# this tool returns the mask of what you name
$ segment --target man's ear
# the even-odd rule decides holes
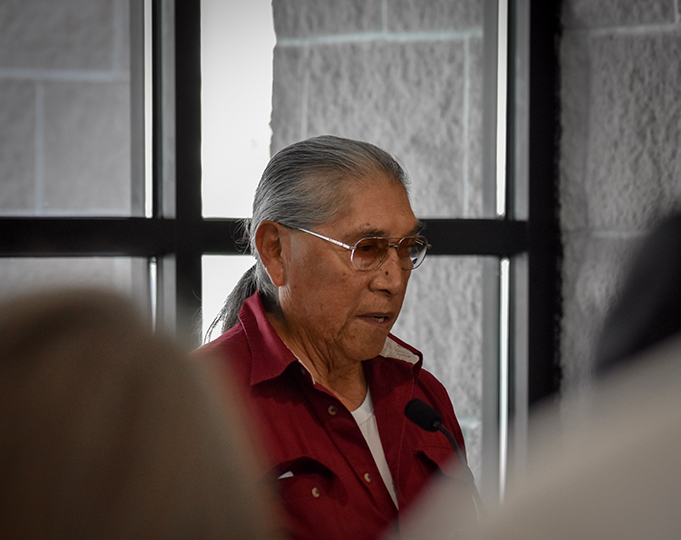
[[[289,241],[287,229],[276,222],[270,221],[263,221],[258,227],[255,238],[256,247],[261,260],[272,282],[276,287],[280,287],[285,283],[286,253]]]

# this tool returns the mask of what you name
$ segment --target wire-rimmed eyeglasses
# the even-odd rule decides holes
[[[424,236],[418,235],[407,236],[402,238],[378,237],[370,237],[362,238],[353,246],[306,229],[297,228],[301,231],[327,241],[333,244],[351,251],[351,261],[355,269],[362,271],[368,271],[378,269],[385,259],[388,251],[391,247],[396,249],[402,270],[412,270],[418,267],[426,257],[427,251],[430,246]]]

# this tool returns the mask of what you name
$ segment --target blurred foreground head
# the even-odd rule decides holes
[[[681,514],[677,508],[681,496],[681,352],[681,213],[663,220],[642,240],[625,274],[623,285],[605,323],[596,354],[596,373],[600,376],[587,399],[574,396],[564,399],[559,410],[549,408],[533,412],[530,447],[533,454],[522,477],[518,478],[499,513],[485,525],[477,540],[521,540],[550,538],[554,540],[637,540],[642,538],[660,540],[681,538]]]
[[[237,415],[227,417],[223,411],[235,411],[234,403],[225,408],[225,395],[214,392],[204,366],[190,362],[173,344],[151,334],[148,326],[125,299],[102,291],[82,290],[25,296],[0,306],[0,530],[4,538],[271,538],[273,529],[267,489],[255,479],[260,477],[251,447]]]
[[[681,213],[677,213],[663,220],[649,232],[638,248],[626,273],[622,288],[606,319],[596,353],[596,371],[598,375],[607,374],[614,368],[628,362],[638,354],[661,342],[681,333]]]

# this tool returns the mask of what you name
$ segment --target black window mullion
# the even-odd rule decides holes
[[[174,220],[153,220],[142,218],[119,218],[115,217],[103,218],[89,217],[85,218],[43,217],[2,217],[0,221],[0,257],[49,257],[108,256],[148,257],[173,251]]]
[[[152,4],[151,22],[151,36],[152,50],[151,55],[152,87],[151,91],[152,95],[152,122],[151,137],[152,141],[151,156],[152,164],[151,168],[152,174],[152,219],[164,218],[164,169],[163,165],[164,157],[165,124],[164,119],[165,106],[164,101],[164,76],[165,64],[163,60],[165,49],[163,36],[164,14],[162,0],[154,0]]]
[[[523,221],[517,221],[502,219],[422,219],[425,226],[424,234],[432,245],[429,255],[492,255],[502,257],[507,257],[527,251],[527,223]]]
[[[201,257],[204,249],[199,240],[203,237],[201,190],[201,79],[200,0],[175,0],[175,79],[176,201],[176,248],[175,255],[177,318],[177,336],[187,343],[198,345],[200,341],[195,329],[201,307],[202,289],[202,276]]]
[[[558,169],[557,164],[558,120],[558,74],[559,0],[546,0],[530,3],[529,139],[529,203],[528,246],[529,286],[528,389],[530,406],[556,393],[560,386],[559,329],[561,310],[561,279],[560,266],[562,254],[558,207]]]

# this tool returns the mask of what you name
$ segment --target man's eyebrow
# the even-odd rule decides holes
[[[358,236],[365,237],[384,237],[387,235],[386,231],[377,229],[363,229],[358,232]],[[413,236],[422,233],[425,228],[425,224],[419,221],[414,227],[406,236]]]
[[[364,238],[371,237],[378,237],[385,236],[385,231],[377,229],[370,229],[366,228],[368,229],[362,229],[357,232],[356,236]]]

